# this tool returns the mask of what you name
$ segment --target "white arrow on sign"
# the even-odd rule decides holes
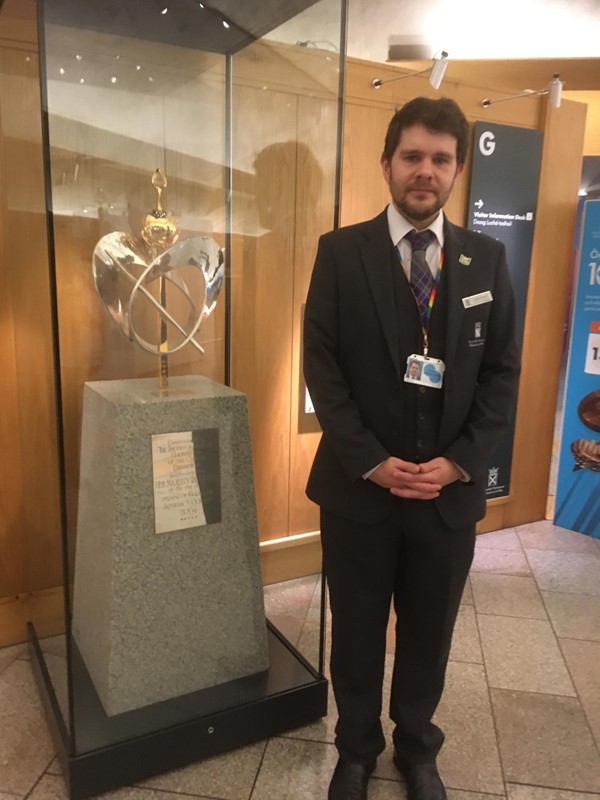
[[[484,203],[480,198],[479,200],[474,203],[474,205],[478,207],[480,210]]]

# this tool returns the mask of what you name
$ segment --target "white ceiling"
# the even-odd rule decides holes
[[[484,0],[349,0],[348,33],[348,56],[373,61],[386,62],[390,43],[423,44],[433,54],[443,49],[449,52],[451,59],[472,59],[570,57],[600,57],[600,0],[504,0],[500,3],[491,3]],[[294,43],[298,41],[314,40],[317,29],[321,41],[338,43],[339,5],[338,0],[321,0],[298,17],[271,34],[272,38]]]

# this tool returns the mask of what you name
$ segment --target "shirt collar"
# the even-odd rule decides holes
[[[396,208],[392,202],[387,206],[387,217],[390,234],[394,246],[398,246],[403,237],[409,232],[415,228]],[[434,221],[426,228],[435,234],[440,247],[443,247],[444,241],[444,217],[443,212],[440,212]]]

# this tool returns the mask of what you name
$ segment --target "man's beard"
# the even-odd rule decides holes
[[[405,197],[399,198],[393,198],[394,203],[403,215],[410,219],[417,221],[422,221],[436,215],[444,205],[446,198],[442,198],[438,194],[429,206],[413,206]]]

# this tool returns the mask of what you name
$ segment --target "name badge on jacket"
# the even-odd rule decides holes
[[[490,302],[493,300],[492,294],[489,290],[466,297],[462,298],[462,302],[465,309],[475,306]]]

